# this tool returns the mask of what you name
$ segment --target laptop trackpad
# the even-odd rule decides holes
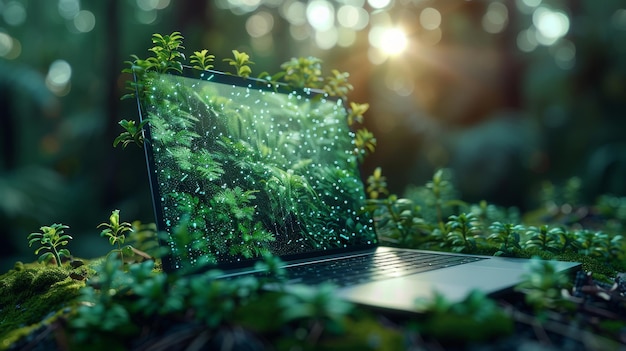
[[[449,301],[461,301],[474,289],[480,290],[487,294],[511,287],[519,282],[519,277],[522,271],[487,267],[481,267],[480,273],[476,273],[476,268],[469,264],[430,272],[368,283],[346,288],[339,291],[344,298],[355,303],[391,309],[406,310],[414,310],[417,298],[429,298],[433,296],[435,291],[442,293]]]

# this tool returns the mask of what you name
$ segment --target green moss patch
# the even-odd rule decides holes
[[[15,267],[0,277],[0,341],[0,349],[5,349],[43,323],[55,319],[58,312],[70,304],[73,299],[78,295],[78,290],[84,285],[84,281],[72,279],[69,275],[77,272],[70,268],[38,264],[38,263],[25,264],[18,262]]]

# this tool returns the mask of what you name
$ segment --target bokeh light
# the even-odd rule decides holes
[[[82,10],[74,17],[73,22],[74,25],[78,31],[84,33],[89,32],[94,29],[96,23],[96,19],[94,14],[90,11]]]
[[[538,46],[538,42],[537,42],[534,28],[530,28],[521,31],[518,33],[516,41],[518,49],[523,52],[532,52]]]
[[[67,20],[71,20],[79,13],[80,9],[80,5],[78,0],[59,0],[57,7],[59,13],[63,18]]]
[[[385,8],[391,4],[391,0],[368,0],[369,5],[373,8],[376,9],[381,9]]]
[[[438,10],[431,7],[427,7],[421,11],[419,18],[420,23],[423,28],[427,30],[433,30],[438,28],[441,24],[442,18],[441,14]]]
[[[566,14],[561,11],[551,9],[547,7],[541,6],[534,11],[532,18],[533,23],[537,30],[537,41],[543,45],[552,45],[560,38],[566,35],[569,30],[569,19]]]
[[[307,23],[306,16],[306,6],[303,2],[297,1],[287,1],[281,6],[279,10],[283,18],[285,18],[290,24],[295,25],[303,25]]]
[[[157,10],[161,10],[167,8],[170,4],[170,0],[137,0],[137,6],[142,10],[146,11]]]
[[[2,10],[2,15],[5,22],[10,25],[14,26],[18,26],[24,23],[26,19],[27,14],[23,4],[19,2],[15,1],[10,1],[5,4]]]
[[[327,31],[334,27],[334,23],[335,13],[333,5],[329,2],[324,0],[312,0],[306,8],[306,17],[313,28],[319,31]]]
[[[569,69],[573,68],[575,64],[576,52],[576,48],[573,42],[563,39],[558,42],[557,44],[550,47],[550,52],[554,58],[557,66],[562,69]]]
[[[70,65],[67,61],[59,59],[52,62],[49,68],[45,81],[46,85],[50,91],[59,96],[63,96],[69,93],[70,87],[70,81],[72,74],[72,69]]]
[[[339,24],[344,27],[349,28],[356,30],[360,30],[365,28],[369,22],[369,15],[367,11],[361,7],[350,5],[341,6],[337,12],[337,19]]]
[[[333,48],[337,44],[339,37],[337,29],[335,27],[331,27],[328,29],[323,31],[319,30],[315,33],[315,42],[320,49],[324,50],[328,50]]]
[[[15,59],[20,55],[21,51],[21,43],[16,39],[12,37],[8,34],[0,31],[0,57],[7,59]]]
[[[245,27],[249,35],[254,38],[258,38],[268,34],[271,32],[274,26],[274,18],[272,14],[266,11],[261,11],[252,15],[247,19]]]
[[[483,15],[481,23],[484,30],[488,33],[496,34],[502,32],[506,26],[508,22],[508,11],[507,7],[503,4],[499,2],[493,2],[489,4],[484,15]]]
[[[389,28],[382,31],[380,39],[383,41],[379,44],[381,49],[386,53],[392,56],[397,55],[401,53],[406,49],[408,44],[408,40],[406,35],[402,29],[398,28]]]

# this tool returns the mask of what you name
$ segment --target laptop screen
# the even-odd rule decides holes
[[[333,99],[311,90],[296,92],[284,90],[259,80],[247,79],[210,71],[201,71],[185,68],[182,75],[147,73],[141,83],[142,93],[138,94],[142,118],[149,118],[149,126],[146,135],[146,148],[157,223],[171,254],[163,262],[166,269],[192,268],[207,263],[217,264],[238,262],[257,258],[267,252],[284,257],[296,257],[374,245],[377,241],[370,215],[364,210],[365,198],[354,149],[353,134],[346,121],[347,113],[341,100]]]

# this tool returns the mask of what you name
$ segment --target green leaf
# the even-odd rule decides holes
[[[54,258],[54,256],[51,252],[47,252],[38,257],[38,262],[41,263],[47,262],[50,260]],[[36,253],[37,255],[37,252]]]

